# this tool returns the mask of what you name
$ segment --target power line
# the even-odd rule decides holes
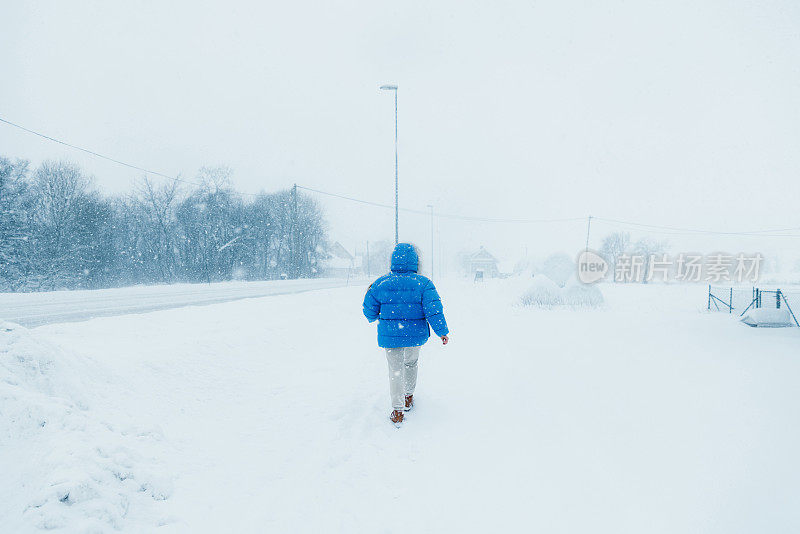
[[[56,143],[75,149],[99,158],[133,169],[174,181],[203,188],[204,184],[174,176],[169,175],[132,164],[110,157],[89,149],[76,145],[67,142],[30,129],[0,117],[0,122],[4,123],[24,131]],[[241,192],[242,195],[254,197],[258,197],[259,193],[251,193]]]
[[[435,217],[469,221],[500,223],[547,223],[560,222],[583,221],[587,217],[560,218],[546,219],[523,219],[501,218],[493,218],[452,214],[438,212],[434,212]],[[364,204],[377,207],[394,209],[394,206],[365,200],[339,194],[306,187],[298,185],[298,188],[324,195]],[[431,214],[427,211],[400,207],[400,211],[425,215]]]
[[[643,228],[653,232],[671,235],[719,235],[740,236],[763,237],[800,237],[800,234],[777,234],[774,232],[780,232],[799,231],[800,227],[784,228],[766,229],[742,232],[720,231],[648,224],[594,216],[593,219],[599,220],[620,227],[627,227],[641,230]]]
[[[0,117],[0,122],[4,123],[24,131],[59,144],[75,149],[94,156],[130,168],[176,181],[199,186],[199,184],[177,177],[170,176],[159,172],[150,170],[136,165],[130,164],[85,148],[57,139],[12,122]]]
[[[594,216],[593,219],[608,223],[626,226],[638,229],[645,228],[656,233],[675,235],[719,235],[765,237],[800,237],[800,234],[776,234],[775,232],[799,231],[800,227],[769,229],[744,232],[715,231],[711,230],[648,224]],[[204,185],[193,181],[151,170],[138,165],[131,164],[80,146],[55,138],[0,117],[0,122],[45,139],[117,164],[170,180],[200,187]],[[457,220],[492,223],[503,223],[522,224],[585,221],[586,217],[553,218],[549,219],[514,218],[494,218],[433,212],[436,217]],[[366,200],[298,185],[297,188],[320,194],[367,205],[384,208],[395,209],[390,205]],[[430,214],[423,210],[407,208],[398,208],[403,212],[425,215]],[[246,196],[259,197],[257,193],[241,193]]]
[[[593,216],[590,219],[599,220],[620,227],[648,228],[651,232],[672,235],[720,235],[766,237],[800,237],[800,234],[775,234],[774,232],[800,231],[800,227],[792,228],[781,228],[760,230],[745,232],[730,232],[657,225]],[[540,219],[510,218],[493,218],[433,212],[436,217],[470,221],[496,223],[545,223],[586,221],[588,217],[579,217]],[[343,195],[297,185],[298,188],[324,195],[373,206],[389,209],[395,209],[391,205],[368,201]],[[400,208],[401,211],[425,215],[430,213],[422,210],[404,208]]]
[[[394,209],[394,206],[390,205],[356,198],[320,190],[299,185],[296,188],[308,191],[324,195],[372,206],[384,208]],[[424,211],[407,208],[399,208],[401,211],[422,214],[427,214]]]
[[[449,214],[435,213],[436,216],[445,218],[470,221],[496,223],[518,223],[522,224],[537,223],[546,223],[569,222],[582,221],[586,220],[586,216],[580,217],[558,218],[541,218],[537,219],[519,218],[494,218],[471,216],[466,216]]]

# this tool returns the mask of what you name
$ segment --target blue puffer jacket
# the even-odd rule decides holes
[[[380,347],[387,348],[415,346],[423,345],[430,336],[429,324],[438,336],[446,336],[449,332],[443,312],[443,307],[439,296],[431,280],[417,273],[418,265],[418,256],[412,245],[400,242],[395,248],[391,258],[391,273],[378,278],[369,288],[363,301],[363,313],[371,323],[379,318],[378,329],[378,343]]]

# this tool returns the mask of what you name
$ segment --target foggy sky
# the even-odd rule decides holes
[[[599,216],[654,224],[731,231],[800,226],[800,6],[795,2],[562,2],[371,1],[359,2],[70,2],[5,3],[0,10],[0,117],[155,171],[192,178],[200,166],[224,164],[234,168],[236,188],[250,193],[288,188],[294,183],[391,205],[394,191],[393,99],[377,87],[387,81],[399,84],[400,177],[402,206],[483,217],[548,218]],[[441,220],[437,245],[451,254],[483,244],[507,260],[560,250],[574,254],[584,245],[586,222],[558,224],[488,224]],[[125,192],[142,173],[90,157],[0,124],[0,154],[31,159],[64,158],[80,163],[105,193]],[[320,197],[331,222],[331,236],[352,249],[366,241],[393,237],[392,211]],[[764,239],[653,234],[671,241],[673,250],[759,250],[791,254],[800,249],[798,237]],[[430,227],[426,216],[401,215],[401,237],[429,250]],[[590,245],[617,227],[596,223]]]

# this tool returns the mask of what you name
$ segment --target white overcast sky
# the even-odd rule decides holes
[[[792,1],[612,1],[473,2],[465,1],[263,2],[121,2],[63,1],[7,2],[0,8],[0,117],[149,169],[191,178],[202,165],[226,164],[234,168],[236,188],[247,192],[270,191],[298,184],[379,202],[393,203],[393,104],[391,94],[377,90],[380,83],[399,83],[401,204],[405,207],[488,217],[541,218],[595,215],[655,224],[739,231],[800,226],[800,3]],[[441,247],[452,253],[483,244],[511,261],[527,246],[533,256],[560,250],[573,254],[581,247],[586,225],[502,225],[441,222]],[[139,172],[98,160],[0,124],[0,154],[31,159],[66,158],[79,162],[107,194],[127,191]],[[392,237],[392,212],[323,198],[333,237],[352,249],[364,241]],[[697,238],[664,235],[677,247],[791,252],[799,248],[800,239]],[[429,248],[428,219],[405,214],[400,237]],[[614,227],[597,223],[592,244]]]

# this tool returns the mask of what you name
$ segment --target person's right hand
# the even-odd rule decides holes
[[[441,336],[441,338],[443,345],[447,345],[449,341],[449,338],[446,334],[445,336]]]

